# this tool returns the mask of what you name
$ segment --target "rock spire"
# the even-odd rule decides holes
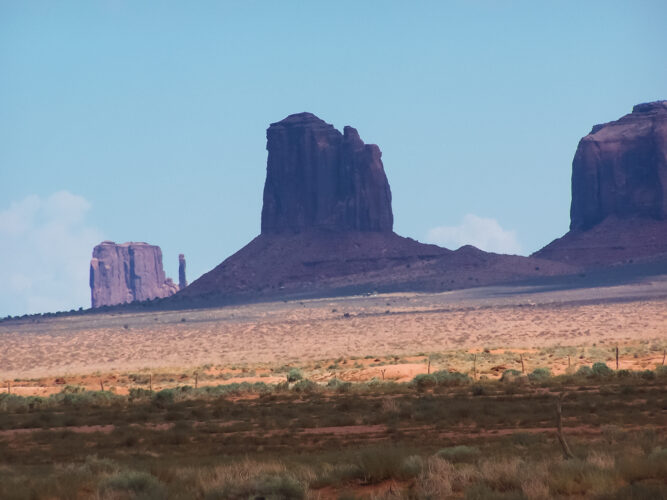
[[[186,262],[184,254],[179,254],[179,290],[182,290],[187,287],[186,270]]]

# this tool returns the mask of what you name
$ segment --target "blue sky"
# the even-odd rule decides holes
[[[289,114],[309,110],[340,129],[347,124],[357,127],[364,142],[379,144],[394,197],[395,230],[400,234],[453,247],[468,242],[491,249],[529,254],[568,230],[571,163],[578,141],[595,124],[620,118],[636,103],[667,98],[666,1],[455,2],[355,1],[328,2],[264,1],[213,2],[125,1],[4,1],[0,5],[0,256],[3,262],[0,280],[9,284],[0,295],[0,316],[88,306],[88,260],[96,240],[145,241],[162,246],[167,273],[176,279],[177,253],[186,253],[190,281],[212,268],[259,233],[262,190],[266,165],[265,128]]]

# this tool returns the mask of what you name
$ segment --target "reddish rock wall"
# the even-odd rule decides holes
[[[166,278],[163,268],[161,251],[159,247],[145,243],[132,243],[117,244],[106,240],[94,248],[90,268],[91,303],[93,308],[108,305],[113,305],[170,296],[178,291],[178,287],[170,279]]]

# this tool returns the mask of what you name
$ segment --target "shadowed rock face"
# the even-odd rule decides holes
[[[391,206],[391,193],[381,159],[381,152],[377,145],[365,145],[354,128],[345,126],[343,135],[331,125],[309,113],[291,115],[279,122],[271,124],[267,132],[267,175],[264,190],[261,226],[262,234],[297,233],[313,229],[322,229],[340,231],[369,231],[392,232],[393,216]]]
[[[619,218],[642,217],[662,220],[667,219],[667,100],[636,105],[633,112],[614,122],[594,126],[590,134],[580,140],[573,162],[571,218],[570,230],[588,230],[611,215]]]
[[[573,161],[571,217],[570,231],[537,252],[532,256],[591,267],[600,267],[621,263],[667,261],[667,100],[634,105],[633,112],[613,122],[594,126],[590,134],[581,139]]]
[[[108,305],[113,305],[158,298],[167,297],[177,292],[178,288],[170,279],[166,278],[163,268],[161,251],[159,247],[145,243],[131,243],[117,244],[106,240],[94,248],[90,268],[91,303],[93,308]]]
[[[302,113],[290,116],[270,126],[267,132],[268,159],[260,235],[240,250],[166,302],[182,307],[196,307],[277,296],[296,297],[365,293],[376,290],[385,291],[409,290],[436,291],[573,272],[573,267],[564,264],[523,257],[491,254],[467,246],[454,251],[399,236],[392,231],[393,221],[390,190],[377,145],[364,145],[353,127],[345,127],[342,134],[312,114]]]

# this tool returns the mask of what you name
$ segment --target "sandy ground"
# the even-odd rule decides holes
[[[447,367],[471,371],[473,353],[481,354],[479,373],[499,374],[501,369],[518,367],[520,353],[530,368],[550,357],[555,372],[567,369],[566,346],[581,346],[581,355],[568,350],[573,365],[597,361],[612,362],[614,345],[622,346],[621,368],[651,368],[661,361],[667,342],[667,278],[653,279],[636,284],[592,289],[550,290],[526,287],[491,287],[436,294],[394,294],[258,304],[202,310],[132,314],[105,314],[6,322],[0,323],[0,380],[9,381],[61,376],[69,380],[87,374],[77,382],[100,379],[101,375],[135,371],[175,373],[207,365],[231,368],[232,380],[273,382],[283,379],[267,367],[284,365],[320,367],[315,362],[330,359],[339,366],[326,370],[327,361],[311,378],[322,381],[333,376],[349,380],[362,380],[377,377],[404,381],[427,371],[428,353],[451,353],[433,364],[433,370]],[[493,366],[493,353],[508,355],[501,366]],[[253,367],[253,374],[235,373],[236,365]],[[199,384],[219,383],[209,367],[209,377]],[[485,349],[490,356],[484,368]]]

